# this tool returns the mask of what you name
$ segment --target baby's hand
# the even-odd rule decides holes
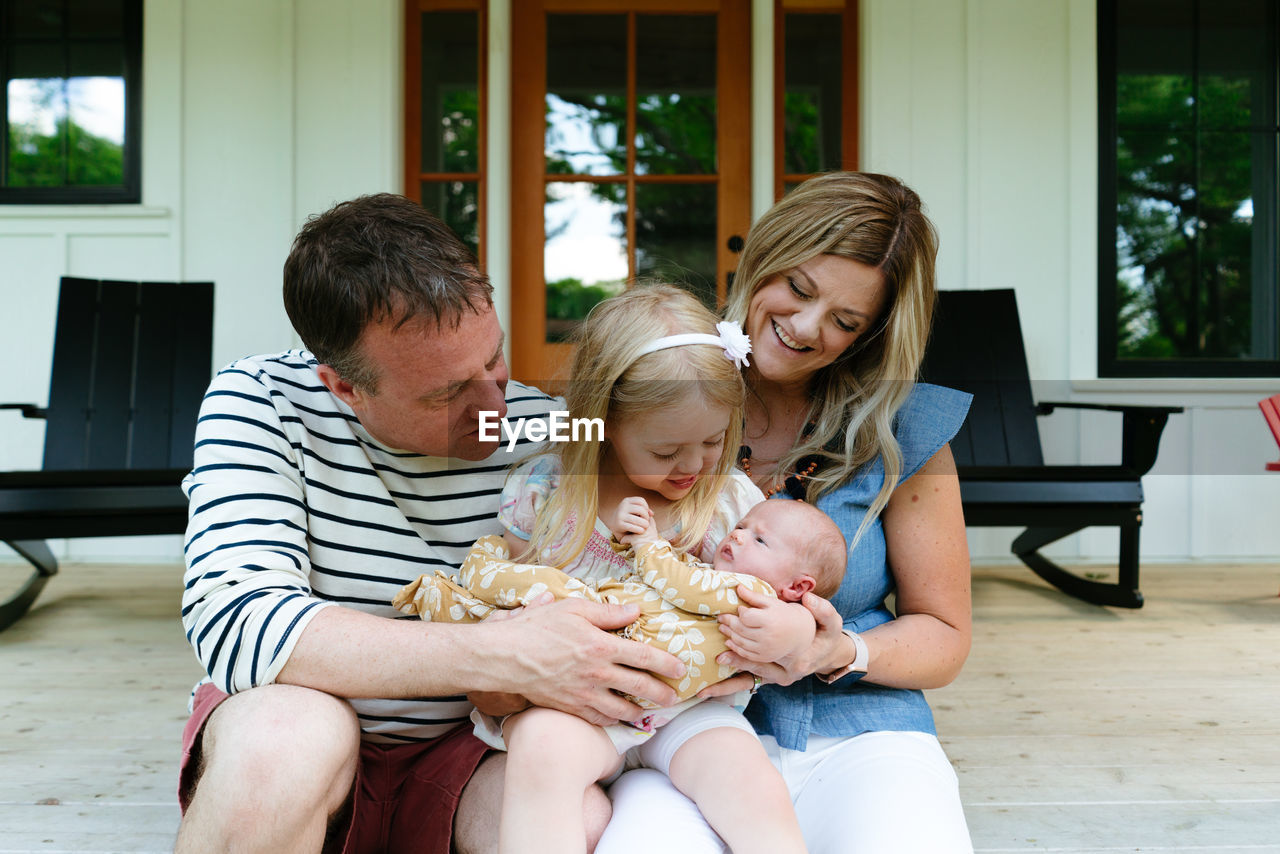
[[[717,617],[729,651],[746,662],[763,664],[772,663],[780,665],[784,672],[781,676],[771,677],[767,680],[787,685],[808,674],[800,660],[813,644],[817,629],[815,617],[803,604],[783,602],[775,597],[765,596],[740,585],[737,591],[741,604],[736,614],[725,612]],[[721,661],[720,663],[747,669],[735,662]]]
[[[619,541],[630,545],[657,540],[657,533],[653,515],[644,499],[636,496],[623,499],[614,512],[608,526]]]

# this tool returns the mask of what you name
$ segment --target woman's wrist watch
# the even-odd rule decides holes
[[[869,654],[866,642],[856,633],[848,629],[843,629],[842,633],[850,638],[855,648],[855,657],[850,664],[829,673],[820,673],[814,674],[824,682],[830,684],[850,674],[857,674],[862,677],[868,672]]]

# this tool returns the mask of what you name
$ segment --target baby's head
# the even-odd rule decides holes
[[[839,588],[847,563],[847,547],[843,535],[834,521],[811,504],[789,500],[768,500],[755,505],[717,547],[713,562],[715,570],[753,575],[769,583],[783,601],[798,602],[806,591],[828,598]]]

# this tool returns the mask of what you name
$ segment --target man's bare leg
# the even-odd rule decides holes
[[[218,706],[203,729],[200,760],[202,770],[179,832],[174,854],[209,851],[320,852],[329,820],[343,806],[354,781],[360,741],[358,720],[349,704],[322,692],[288,685],[271,685],[234,695]]]

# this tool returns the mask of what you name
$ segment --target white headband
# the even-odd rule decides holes
[[[708,344],[722,347],[726,357],[735,363],[739,369],[749,366],[748,355],[751,351],[750,339],[742,330],[739,324],[733,321],[722,321],[716,324],[717,335],[706,333],[686,333],[662,337],[651,342],[641,351],[640,356],[669,348],[694,344]]]

